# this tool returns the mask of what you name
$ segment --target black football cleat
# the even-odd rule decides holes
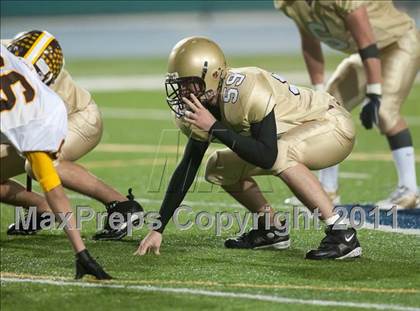
[[[362,256],[362,249],[358,240],[356,230],[352,228],[342,229],[333,229],[333,225],[326,227],[325,231],[326,235],[321,242],[318,249],[308,251],[306,255],[306,259],[320,260],[323,259],[337,259],[356,258]]]
[[[7,235],[33,235],[37,233],[38,231],[42,230],[41,223],[41,222],[45,222],[43,223],[46,227],[50,227],[51,225],[51,219],[53,219],[53,217],[51,218],[49,213],[35,213],[35,223],[34,225],[32,219],[28,219],[29,215],[27,212],[24,217],[25,224],[26,223],[30,225],[26,226],[24,225],[23,220],[20,220],[19,223],[14,223],[8,226]],[[44,221],[45,220],[50,220],[48,221]]]
[[[123,238],[127,235],[128,229],[128,225],[131,224],[131,226],[137,226],[140,221],[139,213],[143,212],[143,208],[138,202],[134,200],[134,195],[132,194],[132,190],[130,187],[128,196],[127,194],[128,201],[121,202],[115,201],[106,204],[106,207],[108,215],[103,230],[97,232],[93,237],[94,240],[119,240]],[[111,228],[110,222],[110,218],[113,213],[120,213],[124,217],[124,221],[116,228]],[[128,220],[129,213],[131,215]]]
[[[87,249],[86,249],[76,254],[76,272],[75,279],[81,279],[85,275],[90,275],[94,276],[97,280],[109,280],[113,278],[103,270],[103,269],[95,260],[89,253]]]
[[[234,238],[227,239],[224,244],[226,248],[235,249],[266,249],[271,248],[280,250],[281,249],[287,249],[290,245],[290,238],[287,233],[286,229],[278,229],[273,226],[269,230],[263,229],[254,229],[247,232],[238,237]]]

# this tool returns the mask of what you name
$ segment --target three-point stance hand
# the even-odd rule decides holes
[[[160,246],[162,242],[162,234],[156,231],[151,230],[141,242],[137,250],[133,255],[138,255],[142,256],[153,251],[154,255],[160,255]]]

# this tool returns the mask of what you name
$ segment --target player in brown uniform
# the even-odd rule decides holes
[[[416,29],[414,21],[407,15],[394,7],[391,1],[352,1],[348,0],[336,1],[304,1],[274,0],[275,7],[282,11],[296,23],[301,34],[302,50],[312,84],[319,89],[324,85],[324,61],[320,41],[332,48],[351,55],[342,61],[326,85],[326,90],[341,102],[349,111],[362,102],[360,117],[363,126],[370,130],[375,124],[382,134],[386,136],[393,156],[399,180],[397,188],[387,199],[376,203],[382,208],[389,208],[394,205],[404,208],[414,208],[418,199],[414,150],[411,136],[406,122],[400,113],[401,107],[408,95],[420,66],[420,33]],[[320,171],[320,178],[325,190],[335,197],[338,187],[338,165]]]
[[[207,181],[219,185],[250,211],[257,213],[270,213],[271,219],[267,224],[262,216],[257,230],[252,230],[237,238],[225,240],[226,248],[286,248],[290,245],[289,235],[273,222],[273,210],[261,192],[253,177],[257,175],[271,175],[280,177],[301,200],[313,210],[319,209],[323,220],[327,223],[326,235],[319,248],[308,252],[305,258],[314,259],[359,257],[361,250],[354,228],[334,228],[339,216],[334,214],[332,204],[319,182],[310,171],[339,163],[351,152],[354,141],[354,126],[349,113],[329,94],[291,85],[280,76],[255,67],[228,68],[222,51],[216,43],[204,37],[190,37],[179,42],[170,53],[166,84],[168,104],[175,113],[176,124],[189,139],[182,159],[172,176],[160,210],[161,227],[147,235],[138,248],[137,254],[142,255],[149,251],[159,252],[163,230],[191,186],[209,143],[215,139],[228,147],[214,152],[207,161],[205,177]]]
[[[58,94],[65,104],[68,115],[68,133],[55,164],[56,168],[64,187],[98,200],[106,206],[109,215],[114,212],[119,212],[126,216],[127,212],[135,213],[141,211],[140,205],[136,202],[131,194],[126,197],[96,177],[81,166],[73,163],[91,151],[100,141],[102,134],[102,120],[100,112],[90,93],[76,84],[67,71],[63,67],[63,58],[62,53],[53,58],[50,49],[51,44],[42,47],[43,37],[46,32],[35,30],[19,34],[14,40],[2,40],[2,44],[6,45],[9,51],[32,62],[41,76],[46,80],[47,85]],[[27,191],[22,185],[10,178],[25,172],[25,166],[29,175],[33,175],[30,169],[29,163],[19,156],[14,148],[2,140],[1,145],[1,160],[0,201],[17,206],[36,206],[38,214],[37,223],[42,220],[41,213],[50,211],[46,200],[39,194]],[[113,239],[120,239],[126,235],[126,230],[111,229],[107,221],[104,229],[96,234],[93,238],[102,240]],[[17,225],[13,224],[9,227],[8,234],[27,234],[36,232],[39,227],[35,228],[29,227],[26,231],[21,224],[17,230]],[[43,72],[54,72],[54,77]]]

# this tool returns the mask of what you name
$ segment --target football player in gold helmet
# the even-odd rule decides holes
[[[6,45],[8,50],[13,54],[24,59],[32,64],[42,81],[58,94],[66,106],[68,121],[68,132],[57,159],[54,163],[64,187],[88,196],[102,202],[106,207],[109,215],[114,212],[121,212],[125,217],[128,212],[135,213],[143,210],[130,194],[126,197],[74,162],[91,151],[100,141],[102,134],[102,118],[98,107],[89,92],[76,84],[64,67],[64,59],[62,50],[56,38],[46,31],[33,30],[19,34],[12,40],[2,40],[2,44]],[[41,213],[49,211],[49,207],[45,199],[37,193],[28,191],[11,177],[18,175],[25,172],[25,160],[19,156],[12,145],[1,142],[0,147],[0,163],[2,172],[0,182],[0,201],[17,206],[36,206],[38,211],[36,224],[42,220]],[[123,230],[111,229],[107,220],[104,228],[93,237],[100,240],[115,240],[123,238],[126,234],[126,226],[122,226]],[[40,227],[25,229],[12,223],[8,231],[8,235],[25,234],[34,234]],[[31,168],[27,160],[26,165],[26,171],[32,176]]]
[[[376,203],[380,208],[389,209],[395,205],[404,208],[414,208],[419,200],[417,186],[414,149],[410,132],[407,124],[400,112],[402,106],[410,91],[420,67],[420,33],[416,28],[414,20],[404,13],[396,9],[391,0],[377,1],[360,1],[346,0],[328,1],[308,0],[304,1],[282,0],[274,0],[275,7],[283,12],[294,21],[299,29],[303,54],[311,81],[315,88],[324,88],[324,59],[320,42],[324,43],[330,47],[350,55],[342,61],[326,85],[325,89],[342,103],[349,111],[361,104],[360,120],[365,129],[370,129],[375,125],[387,139],[391,150],[398,175],[398,187],[388,198]],[[338,202],[338,165],[320,171],[320,179],[326,191]],[[289,203],[298,202],[293,198]]]
[[[260,217],[258,229],[252,230],[237,238],[225,240],[226,248],[270,248],[283,249],[289,247],[290,241],[286,230],[273,222],[274,211],[261,192],[253,177],[259,175],[272,175],[281,178],[297,196],[312,210],[319,209],[323,220],[327,225],[326,235],[318,249],[311,250],[305,255],[309,259],[340,258],[357,257],[361,255],[361,248],[353,228],[334,227],[340,217],[333,213],[333,204],[309,169],[319,169],[339,163],[347,157],[353,147],[355,131],[350,114],[329,94],[291,85],[281,76],[255,67],[229,68],[222,51],[216,43],[206,37],[189,37],[177,43],[170,54],[166,81],[167,101],[173,111],[176,124],[189,139],[182,159],[172,176],[160,210],[161,227],[149,233],[140,244],[136,254],[142,255],[149,251],[159,252],[164,228],[183,199],[195,177],[208,145],[216,140],[227,147],[216,151],[208,159],[205,175],[207,181],[222,186],[225,191],[252,212],[270,214],[270,222],[266,222],[264,217]]]

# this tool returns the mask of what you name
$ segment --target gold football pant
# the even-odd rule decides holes
[[[207,181],[219,185],[230,185],[252,176],[265,175],[278,175],[283,171],[300,163],[312,170],[316,170],[328,167],[341,162],[349,155],[353,147],[355,136],[355,128],[350,114],[342,106],[337,106],[327,111],[324,119],[317,121],[311,121],[295,127],[282,135],[278,141],[278,155],[274,165],[270,170],[265,170],[249,163],[243,160],[235,153],[228,148],[215,151],[209,158],[206,167],[205,177]]]
[[[66,137],[65,141],[59,154],[59,160],[76,161],[88,153],[98,145],[101,139],[103,130],[102,117],[98,107],[92,100],[84,110],[73,113],[68,116],[68,134]]]
[[[97,146],[101,139],[103,130],[101,114],[93,99],[84,110],[73,113],[68,116],[68,133],[58,156],[58,160],[76,161],[88,153]],[[2,136],[2,140],[0,146],[0,163],[1,175],[0,182],[4,182],[8,179],[25,172],[25,160],[19,156],[14,147]],[[32,176],[29,165],[26,165],[27,172]]]
[[[383,83],[382,88],[383,95],[379,112],[379,128],[383,134],[387,134],[397,123],[401,117],[400,114],[401,107],[407,97],[414,82],[416,75],[420,68],[420,32],[413,28],[396,42],[380,50],[380,56],[382,68]],[[327,85],[327,92],[332,95],[350,111],[357,105],[361,103],[365,96],[367,83],[363,64],[358,54],[353,54],[342,61],[333,74]]]

